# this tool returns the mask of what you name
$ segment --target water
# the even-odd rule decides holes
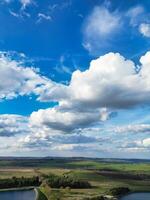
[[[0,200],[35,200],[35,194],[34,190],[29,190],[27,191],[12,191],[0,192]]]
[[[150,200],[150,193],[134,193],[127,195],[121,198],[120,200]]]

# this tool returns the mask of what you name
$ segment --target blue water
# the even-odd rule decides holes
[[[132,193],[134,194],[130,194],[125,196],[120,199],[121,200],[150,200],[150,193]]]
[[[12,191],[0,192],[0,200],[35,200],[35,194],[34,190],[30,190],[28,191]]]

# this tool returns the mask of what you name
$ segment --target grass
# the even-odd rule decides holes
[[[39,189],[37,189],[37,199],[35,200],[48,200],[44,193]]]

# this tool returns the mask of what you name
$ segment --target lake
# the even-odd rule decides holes
[[[134,193],[127,195],[121,198],[120,200],[150,200],[150,193]]]
[[[33,190],[21,191],[22,190],[18,191],[10,191],[0,192],[0,200],[35,200],[35,191]]]

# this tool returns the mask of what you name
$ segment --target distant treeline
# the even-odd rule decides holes
[[[51,188],[59,188],[63,187],[64,188],[68,187],[73,188],[90,188],[91,186],[89,182],[87,181],[76,179],[78,178],[71,177],[67,175],[58,176],[53,174],[51,174],[46,177],[47,183]]]
[[[40,182],[39,177],[35,177],[27,178],[23,177],[19,178],[13,177],[9,179],[0,179],[0,189],[13,188],[25,187],[32,186],[39,186],[40,184]]]

